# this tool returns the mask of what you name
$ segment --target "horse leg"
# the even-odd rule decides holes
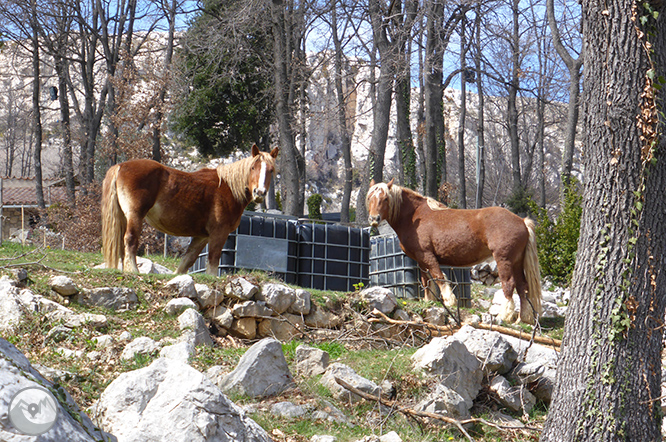
[[[186,252],[181,260],[176,273],[181,274],[187,273],[188,269],[192,266],[203,249],[208,241],[208,237],[192,237],[190,243]],[[209,257],[210,255],[210,249],[209,251]]]
[[[534,308],[528,299],[528,284],[523,271],[519,266],[514,267],[513,275],[516,286],[516,291],[518,292],[520,299],[520,321],[527,324],[534,324],[535,320],[534,312]]]
[[[207,266],[207,273],[211,275],[217,276],[220,259],[222,253],[222,249],[228,237],[229,232],[220,234],[211,235],[209,243],[209,252]]]
[[[127,218],[127,228],[124,237],[125,251],[123,259],[123,271],[138,273],[139,272],[136,259],[139,243],[139,239],[142,231],[143,221],[144,220],[131,213]]]
[[[436,290],[438,290],[443,304],[448,307],[455,307],[457,304],[457,299],[450,286],[446,277],[442,272],[436,259],[433,255],[432,259],[424,259],[424,263],[428,266],[428,272],[431,279],[428,284],[428,291],[426,289],[425,300],[437,301]],[[426,273],[422,271],[422,277]],[[426,286],[424,282],[424,287]]]
[[[429,277],[427,271],[421,270],[421,283],[424,290],[424,300],[429,301],[437,301],[438,297],[437,293],[439,292],[436,282]]]
[[[517,320],[517,316],[515,312],[515,304],[513,300],[513,293],[516,286],[516,283],[511,263],[507,261],[497,261],[498,267],[498,271],[500,278],[503,292],[507,301],[504,305],[499,315],[501,320],[507,323],[512,323]]]

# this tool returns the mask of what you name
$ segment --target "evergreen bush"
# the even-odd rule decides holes
[[[530,201],[530,209],[536,218],[537,224],[535,230],[537,241],[539,260],[543,277],[549,277],[555,284],[568,285],[571,281],[575,264],[580,228],[582,209],[582,197],[577,180],[572,180],[565,189],[562,209],[553,222],[549,217],[546,209],[539,207],[534,201]]]

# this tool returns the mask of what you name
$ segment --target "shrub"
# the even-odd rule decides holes
[[[323,200],[322,196],[316,192],[310,196],[307,200],[308,212],[310,219],[315,219],[322,220],[321,208],[321,204]]]
[[[537,224],[535,231],[537,239],[539,259],[543,276],[550,277],[555,284],[569,284],[572,278],[578,245],[582,207],[582,198],[577,181],[573,180],[565,187],[563,206],[561,211],[554,221],[550,219],[545,209],[538,207],[532,200],[530,204],[531,212],[536,216]]]

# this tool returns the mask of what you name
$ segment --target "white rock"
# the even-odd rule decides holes
[[[536,397],[524,386],[516,386],[512,387],[504,377],[498,375],[493,378],[489,386],[490,390],[496,393],[501,403],[506,407],[515,412],[522,411],[524,413],[528,413],[532,410],[536,403]]]
[[[43,441],[92,442],[102,440],[112,441],[112,437],[102,435],[87,415],[81,411],[68,392],[60,386],[56,386],[33,367],[25,356],[6,340],[0,338],[0,384],[2,388],[2,394],[0,394],[0,410],[2,410],[2,424],[0,424],[0,440],[6,442],[25,442],[37,440]],[[24,435],[9,426],[9,414],[10,400],[22,390],[28,388],[44,388],[57,390],[61,399],[52,401],[57,408],[57,417],[53,427],[45,434],[37,437]],[[65,406],[61,404],[60,400],[64,400]]]
[[[296,290],[282,284],[267,283],[262,285],[261,290],[255,297],[258,300],[266,301],[266,306],[279,314],[286,312],[296,299]]]
[[[82,305],[94,307],[101,307],[117,311],[127,310],[136,308],[138,304],[138,298],[134,290],[129,288],[115,287],[100,287],[102,288],[83,289],[76,297],[78,303]]]
[[[212,340],[204,319],[200,313],[192,309],[186,309],[178,318],[179,326],[181,330],[189,332],[192,336],[193,342],[195,346],[204,345],[212,346],[213,344]]]
[[[56,276],[51,276],[48,282],[49,287],[57,293],[63,296],[70,296],[75,294],[78,292],[78,288],[71,278],[63,275],[54,275]]]
[[[102,349],[109,348],[113,346],[114,340],[112,336],[108,335],[103,335],[99,336],[94,336],[91,340],[96,343],[96,347]]]
[[[122,442],[166,441],[173,442],[272,442],[270,436],[222,393],[206,376],[184,363],[160,357],[148,367],[122,374],[107,387],[93,408],[93,414],[104,430],[115,435]]]
[[[218,290],[212,288],[205,284],[195,284],[195,288],[197,293],[197,298],[198,302],[202,309],[212,308],[217,306],[224,300],[224,295]]]
[[[402,442],[402,440],[398,434],[394,431],[390,431],[392,432],[387,433],[379,437],[380,442]]]
[[[301,289],[295,289],[295,299],[289,308],[287,312],[298,315],[306,315],[310,313],[311,307],[311,293],[305,290]]]
[[[383,287],[371,287],[361,291],[360,294],[361,299],[367,303],[369,310],[376,309],[385,314],[391,313],[397,306],[397,299],[390,289]]]
[[[159,344],[152,339],[148,337],[140,337],[133,340],[133,341],[126,345],[120,357],[123,360],[129,360],[134,358],[136,354],[150,354],[160,349]]]
[[[237,277],[230,280],[225,287],[225,295],[243,301],[252,299],[259,291],[259,287],[251,283],[244,278],[240,277]]]
[[[272,405],[270,409],[271,414],[286,418],[294,418],[303,417],[307,412],[305,408],[301,406],[286,401],[284,402],[279,402]]]
[[[21,302],[19,298],[19,289],[11,284],[4,283],[0,285],[0,331],[10,332],[19,324],[24,313]]]
[[[480,330],[466,324],[456,333],[452,336],[464,344],[467,348],[482,364],[483,369],[488,373],[493,372],[497,372],[501,374],[508,372],[514,365],[518,355],[512,346],[499,332],[484,330]]]
[[[254,398],[265,397],[276,395],[293,386],[294,382],[285,359],[280,342],[272,338],[264,338],[249,349],[241,358],[237,367],[220,382],[220,388],[225,392],[236,391]]]
[[[190,298],[182,297],[178,297],[180,298],[175,298],[168,301],[164,308],[165,312],[169,315],[174,316],[179,315],[189,308],[197,310],[197,305]]]
[[[307,377],[315,376],[324,373],[328,366],[330,357],[328,353],[320,349],[308,346],[309,345],[302,344],[297,347],[295,352],[296,368],[298,373]]]
[[[360,401],[361,397],[351,392],[337,383],[335,380],[336,377],[346,382],[361,391],[375,396],[379,396],[381,392],[380,387],[372,381],[364,378],[359,375],[350,367],[344,364],[338,363],[333,363],[327,369],[319,382],[330,390],[334,398],[345,402],[349,401],[353,403]]]
[[[192,342],[186,341],[164,346],[160,352],[160,357],[172,359],[177,360],[184,363],[188,363],[190,359],[195,353],[195,347]]]
[[[194,280],[191,275],[186,274],[180,275],[173,278],[166,283],[165,288],[174,292],[177,297],[185,297],[193,299],[197,299],[197,293],[195,285]]]
[[[455,391],[462,396],[469,409],[481,388],[483,374],[481,364],[475,356],[470,353],[463,343],[452,337],[438,337],[431,340],[431,342],[418,350],[411,356],[415,369],[424,370],[427,374],[439,376],[443,385]]]

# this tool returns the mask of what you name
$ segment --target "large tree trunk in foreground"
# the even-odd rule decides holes
[[[657,106],[662,107],[661,92],[652,88],[651,83],[662,75],[666,66],[666,27],[661,13],[656,21],[642,5],[636,8],[636,21],[631,21],[632,2],[628,0],[584,0],[582,6],[587,54],[604,54],[586,59],[584,94],[585,177],[584,200],[580,244],[572,286],[572,297],[566,320],[564,339],[553,400],[541,441],[661,441],[661,356],[666,300],[666,200],[663,193],[666,188],[666,143],[660,135],[665,130],[658,118]],[[653,53],[645,51],[649,28]],[[646,28],[638,29],[643,17],[647,19]]]

